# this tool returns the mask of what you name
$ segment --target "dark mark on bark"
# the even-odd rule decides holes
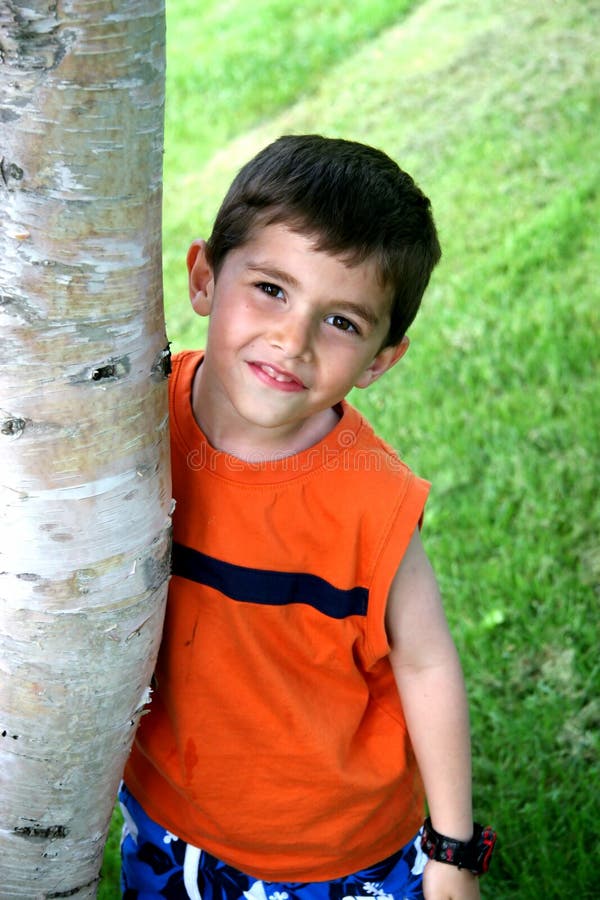
[[[24,171],[15,163],[9,163],[5,157],[0,157],[0,176],[5,186],[9,189],[11,188],[11,183],[21,181],[24,175]]]
[[[38,323],[41,318],[39,311],[32,307],[27,298],[16,293],[6,293],[2,292],[0,295],[0,311],[18,319],[25,323],[33,325]]]
[[[125,356],[120,358],[111,358],[92,368],[87,368],[74,375],[69,379],[72,384],[79,384],[92,382],[99,383],[114,382],[124,377],[130,372],[131,366],[129,358]]]
[[[158,382],[168,377],[171,373],[171,363],[170,342],[166,347],[159,352],[152,365],[151,370],[151,377],[153,381]]]
[[[63,825],[46,826],[36,825],[29,826],[18,826],[13,829],[13,833],[23,837],[35,839],[51,839],[66,838],[69,833],[69,829]]]
[[[2,63],[12,58],[17,67],[28,71],[37,70],[50,71],[57,68],[76,39],[75,33],[71,30],[62,28],[63,23],[58,19],[56,3],[46,3],[46,16],[39,7],[33,14],[28,8],[7,0],[6,16],[12,16],[12,22],[8,21],[4,31],[4,42],[2,46]]]
[[[91,374],[91,379],[94,381],[117,380],[123,377],[129,373],[131,367],[129,358],[126,356],[121,358],[108,360],[105,364],[94,369]]]
[[[74,537],[72,534],[65,532],[55,532],[50,535],[50,539],[59,542],[63,543],[74,540]]]
[[[0,423],[0,433],[10,437],[19,437],[23,432],[27,424],[27,420],[17,417],[11,417]]]
[[[0,108],[0,121],[7,123],[15,121],[19,119],[20,115],[12,110],[5,108]]]
[[[73,896],[97,883],[100,879],[95,878],[90,881],[75,888],[66,891],[52,892],[44,894],[45,900],[55,900],[55,898],[60,898]]]
[[[110,364],[94,370],[91,376],[92,380],[97,381],[105,379],[116,378],[117,376],[117,370],[115,365]]]
[[[143,561],[143,568],[145,588],[149,591],[153,591],[157,590],[167,582],[171,573],[171,543],[169,541],[163,552],[159,557],[149,556]]]

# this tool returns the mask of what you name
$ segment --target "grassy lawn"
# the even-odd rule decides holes
[[[423,537],[442,585],[448,615],[463,661],[472,704],[476,815],[499,829],[499,852],[481,890],[487,900],[596,897],[593,835],[597,833],[598,736],[597,589],[600,569],[598,487],[598,311],[600,307],[600,258],[597,239],[600,142],[600,71],[598,6],[594,0],[574,0],[538,5],[506,0],[426,0],[420,3],[264,0],[198,5],[182,0],[169,5],[169,59],[165,189],[165,286],[167,321],[174,349],[203,345],[203,323],[187,310],[184,256],[191,238],[208,235],[214,211],[233,174],[248,157],[279,133],[313,131],[363,140],[384,148],[413,174],[432,199],[445,254],[411,333],[412,346],[405,360],[376,385],[352,398],[413,468],[433,483]],[[99,897],[117,898],[117,820],[115,815]]]

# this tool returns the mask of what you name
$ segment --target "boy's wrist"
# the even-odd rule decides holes
[[[496,833],[488,826],[484,827],[475,822],[473,828],[473,834],[470,840],[463,841],[441,834],[434,829],[429,817],[424,822],[421,845],[425,855],[434,860],[465,869],[476,875],[484,874],[488,870],[496,839]]]
[[[460,869],[430,860],[425,867],[423,878],[423,889],[425,900],[481,900],[479,878],[466,869]]]

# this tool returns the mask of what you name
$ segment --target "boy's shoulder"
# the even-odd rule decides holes
[[[169,400],[172,413],[176,402],[183,402],[182,394],[190,394],[194,375],[204,356],[204,350],[186,350],[176,352],[171,358],[171,371],[169,377]]]
[[[360,509],[359,518],[365,522],[391,523],[399,515],[402,520],[413,523],[413,528],[421,519],[431,486],[429,482],[415,474],[392,447],[376,432],[370,422],[348,402],[343,401],[344,416],[339,434],[341,446],[338,463],[341,473],[337,480],[338,496],[343,507],[347,510]],[[347,421],[354,424],[348,429],[342,424]]]
[[[409,467],[400,457],[398,453],[376,430],[367,417],[348,401],[344,400],[341,405],[342,415],[336,431],[336,438],[344,466],[356,476],[367,476],[377,472],[383,472],[407,475],[410,471]]]
[[[175,375],[174,381],[177,382],[177,376],[180,372],[189,368],[195,370],[202,360],[204,356],[204,350],[200,349],[197,350],[185,349],[179,351],[172,355],[171,360],[171,381]]]

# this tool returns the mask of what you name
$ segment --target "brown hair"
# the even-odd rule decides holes
[[[207,255],[216,277],[228,252],[248,241],[256,228],[275,223],[284,223],[293,230],[315,236],[315,248],[341,257],[351,266],[372,258],[376,261],[383,286],[391,286],[393,293],[390,328],[385,345],[398,344],[415,317],[433,269],[442,256],[429,201],[410,176],[382,151],[357,142],[312,135],[282,136],[262,150],[239,171],[223,201],[207,244]]]

